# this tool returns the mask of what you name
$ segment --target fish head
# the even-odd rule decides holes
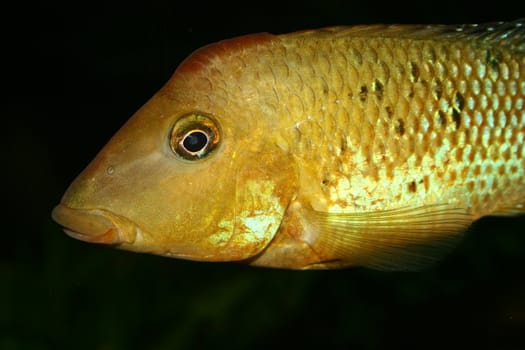
[[[295,187],[295,172],[292,161],[272,137],[273,123],[253,101],[258,98],[251,89],[238,89],[237,69],[226,60],[217,58],[217,50],[223,53],[224,47],[208,48],[191,56],[176,71],[166,85],[132,116],[69,187],[52,215],[70,236],[84,241],[114,245],[124,249],[201,261],[230,261],[247,259],[261,252],[271,241],[278,229]]]

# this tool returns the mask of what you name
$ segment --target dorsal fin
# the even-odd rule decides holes
[[[474,40],[483,42],[489,45],[500,45],[521,53],[525,53],[525,18],[509,22],[498,22],[482,24],[456,25],[404,25],[400,24],[388,25],[379,24],[372,25],[341,26],[324,28],[317,30],[310,30],[293,33],[285,35],[285,37],[292,38],[296,38],[312,36],[320,37],[373,37],[419,39],[457,39]]]
[[[458,26],[455,31],[455,34],[452,33],[448,36],[457,37],[471,38],[492,45],[497,45],[507,47],[516,52],[525,53],[525,18],[524,18],[510,22],[504,22],[490,23],[479,25],[468,25]]]

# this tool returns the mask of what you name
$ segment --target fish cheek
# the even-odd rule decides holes
[[[289,203],[296,189],[296,177],[292,162],[283,153],[266,151],[246,158],[236,173],[235,184],[234,212],[233,220],[225,220],[219,224],[220,228],[227,229],[230,234],[226,241],[219,239],[225,236],[224,230],[210,237],[211,241],[222,241],[224,252],[234,260],[242,260],[250,258],[264,250],[273,239],[280,226]]]

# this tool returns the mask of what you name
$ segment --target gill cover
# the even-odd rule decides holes
[[[295,191],[296,175],[291,159],[275,146],[273,150],[267,145],[265,150],[256,154],[244,163],[236,177],[235,213],[233,222],[231,222],[233,235],[229,244],[235,250],[242,252],[242,259],[247,259],[261,252],[273,239],[281,224],[286,210]]]

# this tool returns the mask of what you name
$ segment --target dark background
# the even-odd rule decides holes
[[[2,199],[4,203],[0,249],[0,349],[190,349],[221,348],[240,349],[285,348],[378,349],[403,347],[525,349],[525,218],[487,218],[478,222],[455,252],[439,265],[417,273],[385,273],[358,268],[330,271],[288,271],[254,268],[228,263],[198,263],[132,253],[84,243],[68,238],[50,218],[50,212],[69,184],[124,121],[168,79],[178,63],[193,50],[220,39],[260,31],[283,33],[295,30],[343,24],[382,23],[455,23],[512,20],[525,15],[518,1],[463,2],[459,1],[348,1],[324,0],[296,2],[248,1],[234,5],[223,2],[169,1],[90,3],[83,6],[49,2],[21,3],[18,8],[2,10],[3,85],[2,132]]]

